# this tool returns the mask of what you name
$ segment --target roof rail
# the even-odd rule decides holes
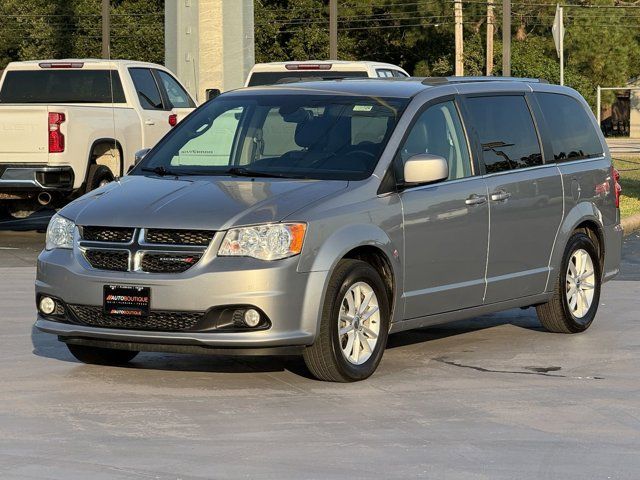
[[[544,79],[513,77],[485,76],[449,76],[447,77],[427,77],[423,79],[421,83],[425,85],[439,85],[457,83],[491,82],[514,82],[537,83],[550,83]]]

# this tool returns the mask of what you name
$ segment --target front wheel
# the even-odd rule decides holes
[[[85,190],[87,193],[103,186],[113,181],[114,180],[114,176],[111,170],[107,166],[103,165],[92,165],[89,170],[87,177],[86,185]]]
[[[600,294],[602,274],[596,246],[589,236],[583,233],[579,232],[572,235],[567,245],[552,298],[548,303],[536,307],[539,319],[544,327],[551,332],[562,333],[577,333],[586,330],[594,320],[598,307]]]
[[[124,365],[133,359],[140,352],[136,351],[123,350],[88,346],[71,344],[67,344],[67,347],[73,356],[80,361],[87,364],[110,365]]]
[[[320,380],[339,382],[350,382],[365,379],[374,373],[381,359],[386,345],[389,328],[389,304],[385,285],[377,271],[365,262],[354,260],[341,260],[337,266],[331,277],[326,293],[318,335],[313,345],[305,349],[304,354],[305,363],[313,375]]]

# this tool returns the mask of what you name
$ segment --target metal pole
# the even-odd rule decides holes
[[[564,49],[563,47],[564,31],[563,8],[564,7],[559,7],[560,32],[559,44],[560,56],[560,85],[564,85]]]
[[[596,112],[597,122],[600,129],[601,127],[601,88],[599,84],[597,87],[597,99]]]
[[[494,40],[494,7],[493,0],[488,0],[487,5],[487,18],[486,41],[486,75],[491,77],[493,70],[493,62],[494,54],[493,56]]]
[[[455,31],[455,76],[464,76],[463,55],[463,29],[462,6],[462,0],[455,0],[454,7]]]
[[[336,60],[338,59],[337,29],[337,23],[338,9],[337,0],[329,0],[329,59]]]
[[[102,0],[102,6],[101,10],[102,18],[102,59],[110,59],[110,0]]]
[[[511,0],[503,0],[503,33],[502,31],[503,39],[503,69],[502,76],[511,76]]]

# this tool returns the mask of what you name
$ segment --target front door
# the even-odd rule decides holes
[[[149,68],[130,68],[129,70],[131,75],[141,109],[140,110],[142,125],[143,148],[152,148],[170,129],[169,117],[172,113],[164,103],[157,81]]]
[[[505,95],[466,98],[465,103],[483,151],[482,158],[489,195],[490,223],[490,239],[485,303],[489,304],[541,293],[545,290],[549,269],[550,256],[563,214],[562,183],[556,164],[544,164],[538,137],[525,95]]]
[[[396,160],[401,163],[416,154],[427,153],[438,155],[447,159],[449,164],[449,179],[437,184],[406,188],[400,195],[404,213],[405,259],[404,295],[405,305],[404,319],[408,319],[481,305],[485,288],[485,275],[489,221],[486,183],[481,177],[473,175],[468,146],[455,102],[451,100],[430,106],[419,115],[403,145]]]

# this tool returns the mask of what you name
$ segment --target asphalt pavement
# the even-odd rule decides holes
[[[204,479],[237,478],[291,479],[396,478],[473,479],[638,479],[640,468],[640,236],[634,235],[625,240],[623,268],[618,279],[605,285],[596,322],[586,333],[571,336],[544,332],[533,310],[514,310],[442,326],[392,335],[378,372],[369,380],[354,384],[333,384],[314,381],[297,358],[241,358],[143,353],[127,368],[84,365],[75,361],[55,337],[34,331],[34,261],[43,244],[43,234],[0,232],[0,360],[0,479]]]

